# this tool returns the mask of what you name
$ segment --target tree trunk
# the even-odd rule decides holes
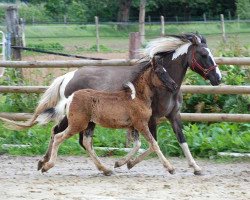
[[[119,22],[128,22],[129,18],[129,12],[132,0],[120,0],[119,3],[119,8],[117,20]]]

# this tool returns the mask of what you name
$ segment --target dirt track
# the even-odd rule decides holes
[[[59,157],[57,165],[46,174],[42,174],[36,170],[36,164],[40,157],[22,157],[0,156],[1,165],[0,166],[0,196],[1,200],[8,199],[72,199],[101,199],[124,199],[128,200],[143,199],[175,199],[173,200],[182,199],[209,199],[213,200],[222,199],[232,200],[230,199],[245,200],[250,199],[250,166],[249,162],[244,162],[229,164],[220,164],[209,161],[197,161],[204,170],[204,176],[194,176],[191,169],[187,167],[185,159],[169,158],[176,169],[176,175],[169,175],[156,158],[151,159],[144,161],[129,171],[124,167],[115,170],[115,175],[107,177],[98,172],[89,158],[83,157]],[[117,159],[113,158],[101,158],[104,163],[111,167]]]

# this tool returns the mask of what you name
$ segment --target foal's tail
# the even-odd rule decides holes
[[[4,121],[7,128],[14,130],[23,130],[23,129],[31,127],[38,123],[41,123],[41,120],[38,119],[40,114],[45,113],[54,113],[53,110],[55,110],[57,104],[60,98],[60,87],[64,79],[64,76],[59,76],[61,77],[56,78],[42,96],[35,111],[30,119],[25,122],[18,122],[4,118],[0,117],[0,120]],[[46,120],[43,120],[43,122],[47,123],[52,119],[51,117]]]

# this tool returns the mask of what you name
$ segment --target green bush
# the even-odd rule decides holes
[[[60,51],[64,50],[64,45],[63,47],[60,43],[56,42],[52,42],[50,43],[42,43],[32,44],[28,44],[27,48],[28,47],[33,48],[41,50],[48,50],[53,51],[51,50]]]

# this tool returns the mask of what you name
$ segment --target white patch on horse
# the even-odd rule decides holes
[[[153,58],[157,53],[170,52],[175,50],[181,46],[182,45],[186,43],[178,38],[174,37],[167,37],[163,38],[160,38],[150,41],[145,48],[140,50],[140,54],[143,56],[148,56],[151,58]]]
[[[177,49],[175,51],[173,54],[172,59],[173,60],[177,58],[182,55],[187,53],[189,46],[190,48],[191,43],[189,43],[191,42],[187,43],[181,46]]]
[[[216,63],[212,54],[209,48],[203,48],[207,50],[211,59],[212,59],[213,65],[216,65]],[[215,68],[217,75],[218,75],[220,80],[221,80],[222,76],[220,71],[218,67]]]
[[[60,99],[62,99],[66,98],[64,92],[65,94],[65,89],[70,80],[72,79],[76,71],[77,70],[70,72],[64,75],[64,79],[60,87]]]
[[[131,92],[131,98],[134,99],[136,95],[136,91],[134,85],[130,82],[126,83],[126,85],[130,88]]]

